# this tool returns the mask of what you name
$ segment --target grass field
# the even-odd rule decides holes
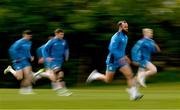
[[[95,86],[97,87],[92,86],[79,88],[71,88],[69,89],[73,92],[73,96],[67,97],[58,96],[50,89],[35,89],[36,94],[34,95],[19,95],[18,93],[18,89],[0,89],[0,108],[1,110],[20,109],[24,109],[28,110],[33,109],[43,109],[41,110],[48,109],[61,109],[59,110],[66,109],[71,110],[75,109],[88,110],[92,109],[96,110],[103,109],[107,110],[118,109],[130,110],[131,109],[141,110],[148,109],[148,110],[153,109],[160,110],[158,109],[165,110],[167,109],[172,110],[180,110],[180,82],[175,82],[171,83],[166,83],[150,84],[149,83],[148,88],[142,88],[141,91],[144,95],[143,99],[138,101],[131,101],[128,99],[128,95],[125,91],[126,86],[124,85],[101,86]]]

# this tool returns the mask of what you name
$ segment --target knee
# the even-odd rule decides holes
[[[133,74],[131,73],[127,74],[125,76],[127,80],[129,80],[133,79]]]
[[[157,68],[155,67],[153,68],[151,69],[153,70],[151,70],[153,74],[156,74],[157,72]]]
[[[16,78],[18,80],[22,80],[23,78],[23,76],[21,75],[17,75]]]
[[[112,81],[112,79],[107,79],[106,77],[105,82],[106,83],[111,83]]]

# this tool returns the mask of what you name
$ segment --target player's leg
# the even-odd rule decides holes
[[[39,75],[43,73],[44,71],[45,73],[45,69],[43,68],[40,69],[32,75],[34,76],[34,77]]]
[[[133,74],[130,66],[128,64],[123,66],[118,70],[123,73],[123,74],[126,78],[127,79],[128,89],[127,90],[130,96],[130,100],[136,100],[141,99],[143,95],[140,94],[138,90],[136,82],[137,82],[135,77],[133,77]]]
[[[73,93],[71,92],[67,89],[64,79],[63,81],[64,77],[64,72],[60,70],[58,71],[59,70],[56,71],[57,75],[56,73],[57,77],[57,83],[59,86],[60,87],[57,91],[58,95],[61,96],[69,96]]]
[[[4,74],[7,74],[9,72],[13,74],[14,76],[16,73],[16,71],[12,68],[13,67],[9,65],[4,71]]]
[[[5,74],[6,72],[10,72],[17,80],[22,80],[23,76],[22,66],[21,63],[13,63],[13,68],[11,66],[9,66],[5,69]],[[13,69],[14,68],[14,69]]]
[[[157,69],[155,65],[150,62],[148,62],[146,66],[147,71],[145,73],[146,77],[153,75],[157,73]]]
[[[147,77],[152,75],[156,73],[157,73],[157,68],[155,67],[156,66],[151,63],[152,62],[146,61],[146,64],[145,62],[143,67],[143,65],[139,68],[138,73],[138,77],[137,75],[138,82],[139,82],[141,86],[146,87],[145,81]]]
[[[137,76],[137,80],[141,86],[146,87],[145,81],[146,77],[145,73],[146,71],[146,69],[142,67],[139,67],[138,69]]]
[[[53,70],[49,69],[47,71],[49,74],[49,78],[51,81],[51,85],[53,90],[55,90],[55,91],[59,89],[59,85],[57,83],[57,79],[55,74]]]
[[[112,64],[108,64],[106,69],[106,73],[104,74],[100,73],[96,70],[93,71],[89,76],[86,81],[88,83],[92,82],[94,80],[100,80],[104,82],[109,83],[111,82],[114,76],[116,69],[116,67]]]
[[[38,71],[33,74],[33,80],[34,82],[44,77],[49,78],[50,78],[50,73],[49,72],[47,63],[43,61],[42,63],[44,64],[42,65],[46,68],[42,68],[38,70]],[[44,58],[41,58],[38,60],[42,59]],[[40,66],[41,66],[41,65],[40,64]]]
[[[21,85],[20,93],[23,94],[33,94],[32,89],[32,80],[33,76],[32,73],[33,75],[32,71],[32,67],[31,66],[27,66],[23,68],[23,72],[24,76],[23,81],[22,79],[21,83],[20,87]]]
[[[33,83],[34,83],[38,80],[44,77],[44,73],[46,73],[46,71],[43,67],[41,70],[40,68],[37,72],[33,72]]]
[[[59,96],[68,96],[72,94],[73,93],[71,93],[67,90],[65,86],[65,82],[62,80],[63,74],[61,71],[61,63],[53,61],[54,62],[50,62],[46,64],[49,69],[50,77],[52,88],[52,89],[56,91]]]

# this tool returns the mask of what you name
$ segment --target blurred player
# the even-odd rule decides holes
[[[44,77],[49,78],[50,76],[50,74],[47,70],[46,72],[46,67],[45,67],[41,69],[37,72],[33,74],[33,80],[34,82],[38,80],[39,79],[43,78]],[[38,64],[44,64],[42,65],[46,66],[42,53],[42,51],[45,46],[45,44],[44,44],[38,48],[36,52],[37,54],[38,60]],[[48,38],[48,40],[52,39],[54,36],[53,35],[49,35]]]
[[[128,88],[127,90],[130,96],[130,100],[137,100],[143,97],[142,96],[138,91],[138,89],[136,86],[136,82],[131,69],[128,63],[130,62],[129,58],[126,56],[125,51],[128,39],[127,35],[128,31],[128,23],[125,21],[119,21],[118,24],[119,30],[112,36],[109,47],[109,53],[107,57],[106,62],[107,66],[105,75],[98,72],[99,71],[94,70],[89,76],[87,80],[87,83],[89,83],[93,81],[94,80],[99,80],[103,81],[107,83],[111,82],[115,74],[116,69],[123,73],[127,80]]]
[[[65,82],[63,80],[64,74],[61,69],[63,62],[68,60],[69,56],[69,49],[66,40],[62,39],[64,38],[64,31],[60,29],[56,29],[55,32],[55,37],[47,42],[45,45],[45,47],[43,49],[43,57],[45,60],[46,67],[49,69],[47,70],[50,74],[50,81],[51,79],[53,89],[59,94],[57,95],[64,96],[68,96],[72,94],[73,93],[69,92],[65,86]]]
[[[138,41],[137,42],[132,49],[131,53],[133,62],[133,64],[138,65],[139,67],[137,75],[138,82],[139,82],[141,86],[146,87],[145,80],[148,76],[154,75],[157,71],[156,67],[151,62],[151,54],[156,52],[160,52],[160,48],[159,47],[154,41],[153,39],[152,41],[153,35],[153,30],[148,28],[145,28],[141,31],[143,31],[143,35],[144,37]]]
[[[25,30],[22,34],[23,37],[15,42],[9,49],[9,53],[12,61],[14,70],[9,66],[8,67],[5,71],[5,74],[9,71],[15,76],[17,80],[21,80],[20,89],[20,93],[23,94],[32,94],[32,68],[30,62],[34,60],[34,59],[33,55],[32,57],[30,51],[32,43],[31,42],[32,34],[31,30]]]

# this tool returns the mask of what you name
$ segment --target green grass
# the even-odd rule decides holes
[[[175,82],[171,83],[166,83],[150,84],[149,83],[148,88],[142,88],[141,91],[144,95],[143,99],[138,101],[131,101],[128,99],[128,95],[125,91],[126,86],[124,85],[101,86],[91,86],[80,88],[81,87],[75,88],[71,88],[69,89],[73,92],[73,96],[67,97],[58,96],[50,89],[35,89],[36,94],[34,95],[19,95],[18,93],[18,89],[0,89],[0,109],[6,110],[13,109],[43,109],[41,110],[48,109],[82,109],[97,109],[110,109],[128,109],[126,110],[133,109],[142,110],[146,109],[150,110],[151,109],[171,109],[169,110],[176,109],[180,109],[180,82]]]

